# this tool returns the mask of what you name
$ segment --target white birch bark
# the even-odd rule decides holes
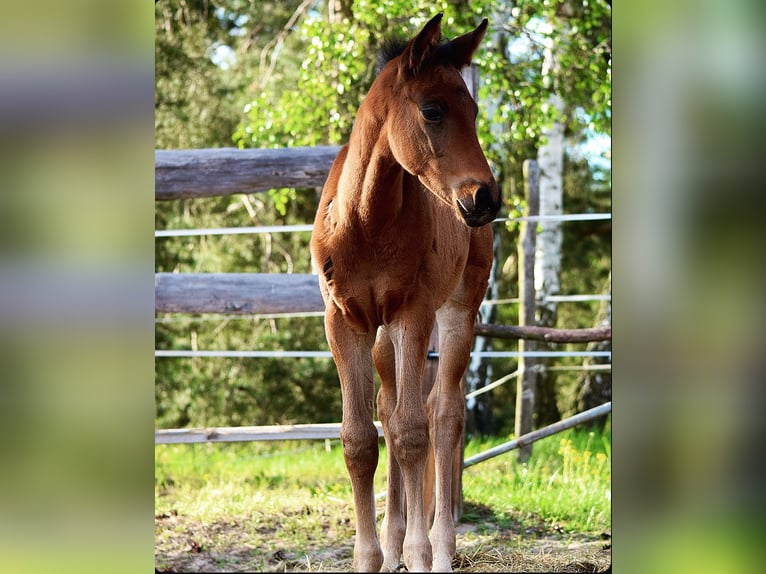
[[[555,216],[563,213],[563,166],[564,144],[564,119],[565,105],[558,88],[559,67],[553,42],[549,40],[545,53],[542,73],[545,87],[550,91],[546,105],[553,118],[551,123],[542,133],[544,140],[538,151],[538,163],[540,171],[539,192],[539,213],[543,216]],[[535,256],[535,290],[538,303],[536,310],[537,325],[545,327],[555,327],[557,322],[557,304],[547,299],[560,291],[559,279],[561,264],[562,230],[560,221],[542,221],[538,227]],[[556,396],[556,378],[551,372],[538,372],[535,385],[535,424],[545,424],[559,418]],[[565,36],[566,32],[560,29],[560,33]]]
[[[564,144],[564,117],[565,105],[563,100],[556,90],[556,78],[558,67],[553,53],[553,49],[550,45],[546,50],[543,70],[545,85],[553,89],[546,105],[553,109],[556,120],[543,132],[544,142],[538,150],[538,163],[540,170],[540,216],[561,215],[563,210],[563,166]],[[542,221],[538,227],[535,261],[535,286],[538,299],[543,299],[539,311],[540,324],[544,326],[555,326],[547,321],[555,320],[556,304],[545,300],[549,296],[559,293],[559,277],[561,265],[561,254],[562,234],[560,222]]]

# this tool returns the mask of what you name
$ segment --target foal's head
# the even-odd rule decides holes
[[[501,205],[500,192],[477,139],[475,124],[478,107],[469,92],[459,70],[471,64],[471,59],[487,29],[486,19],[473,31],[446,43],[440,43],[442,14],[438,14],[428,22],[419,34],[402,48],[401,53],[386,64],[367,97],[376,108],[385,110],[385,124],[390,147],[396,160],[405,170],[414,175],[437,197],[451,206],[468,226],[480,226],[493,221]]]

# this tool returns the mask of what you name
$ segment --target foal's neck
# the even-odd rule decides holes
[[[389,144],[387,134],[383,123],[372,119],[364,120],[360,115],[350,137],[348,152],[338,184],[338,196],[341,209],[341,217],[348,221],[357,220],[367,232],[373,233],[385,225],[395,221],[401,211],[403,203],[403,186],[404,170],[394,157]]]

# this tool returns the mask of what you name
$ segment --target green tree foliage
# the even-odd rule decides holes
[[[232,145],[232,138],[261,62],[267,64],[277,38],[301,2],[252,3],[231,1],[223,3],[170,0],[156,3],[156,147],[161,148],[200,148]],[[336,421],[340,415],[340,400],[333,364],[328,360],[240,359],[160,359],[155,366],[157,426],[163,427]],[[310,272],[307,233],[158,238],[155,250],[155,270],[169,272]],[[321,319],[269,319],[171,315],[157,316],[156,349],[326,349]],[[279,225],[310,221],[316,206],[315,190],[289,191],[274,198],[268,194],[244,195],[156,203],[155,228],[159,229]],[[236,56],[225,68],[213,63],[216,50]],[[280,82],[290,82],[290,66],[278,74]],[[283,64],[299,60],[286,49]]]
[[[257,69],[272,39],[277,36],[299,3],[295,0],[276,2],[251,2],[247,0],[228,0],[221,2],[206,0],[159,0],[155,5],[155,144],[158,149],[216,147],[232,145],[232,135],[240,121],[242,107],[249,98],[248,90],[253,80],[253,71]]]
[[[514,2],[495,0],[346,0],[273,2],[160,0],[157,4],[157,147],[212,147],[234,143],[241,147],[278,147],[344,143],[349,136],[357,109],[374,78],[378,50],[387,36],[409,37],[433,14],[444,11],[443,34],[452,38],[475,26],[483,16],[490,18],[490,31],[475,58],[480,74],[478,133],[505,195],[507,213],[513,215],[523,208],[521,161],[536,156],[542,131],[551,119],[541,58],[547,42],[556,42],[561,65],[555,88],[567,95],[567,135],[573,147],[591,133],[610,134],[611,54],[610,9],[604,0],[531,0]],[[157,359],[158,424],[258,424],[337,420],[340,412],[337,379],[331,361]],[[157,240],[157,269],[165,271],[238,271],[309,272],[308,234],[261,235]],[[157,348],[279,348],[326,349],[320,319],[274,320],[170,316],[158,318]],[[275,190],[271,193],[157,204],[156,228],[223,226],[312,222],[317,190]],[[610,268],[610,236],[597,224],[566,224],[562,292],[587,293],[599,291]],[[594,179],[592,166],[572,154],[565,165],[565,211],[609,211],[609,173]],[[505,297],[517,297],[515,246],[519,231],[512,225],[494,228],[502,236],[497,252],[499,292]],[[493,390],[492,406],[499,433],[513,430],[514,384]],[[591,326],[599,305],[586,303],[560,308],[562,326]],[[516,305],[497,306],[497,323],[517,324]],[[572,404],[574,376],[561,378],[558,400]],[[492,359],[495,378],[516,368],[514,360]],[[226,68],[212,62],[218,53],[235,55]],[[516,342],[495,340],[495,350],[516,350]]]
[[[227,140],[236,122],[236,115],[232,114],[231,106],[232,90],[222,78],[217,66],[210,60],[211,37],[220,37],[223,31],[218,27],[213,8],[208,2],[196,2],[184,0],[171,0],[155,3],[155,144],[157,148],[181,147],[186,148],[220,145]]]

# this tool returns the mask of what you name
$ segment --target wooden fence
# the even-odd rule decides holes
[[[178,313],[197,314],[211,313],[241,315],[324,312],[324,304],[319,290],[317,276],[310,274],[211,273],[155,273],[155,312],[160,313]],[[477,324],[474,328],[475,334],[486,337],[510,339],[522,339],[548,342],[575,343],[611,340],[611,327],[576,329],[545,328],[532,325],[514,326],[486,324]]]
[[[260,192],[282,187],[318,187],[322,185],[339,148],[332,146],[261,150],[215,149],[156,151],[155,199],[159,201]],[[269,314],[323,312],[324,306],[315,275],[304,274],[184,273],[156,273],[155,278],[155,309],[157,313],[176,313]],[[524,223],[519,250],[520,264],[521,326],[477,324],[474,331],[478,336],[521,339],[520,350],[532,351],[535,340],[561,343],[611,340],[611,328],[577,329],[553,329],[534,326],[534,290],[531,270],[534,254],[534,226]],[[295,438],[337,438],[339,431],[339,424],[321,425],[281,425],[270,427],[245,427],[229,429],[169,429],[155,431],[155,443],[248,440],[271,440]],[[529,397],[534,358],[522,355],[520,359],[519,397]],[[517,435],[521,437],[531,433],[531,404],[522,402],[517,410]],[[526,165],[531,220],[538,214],[534,211],[536,190],[535,161]],[[530,441],[519,441],[525,447]]]

